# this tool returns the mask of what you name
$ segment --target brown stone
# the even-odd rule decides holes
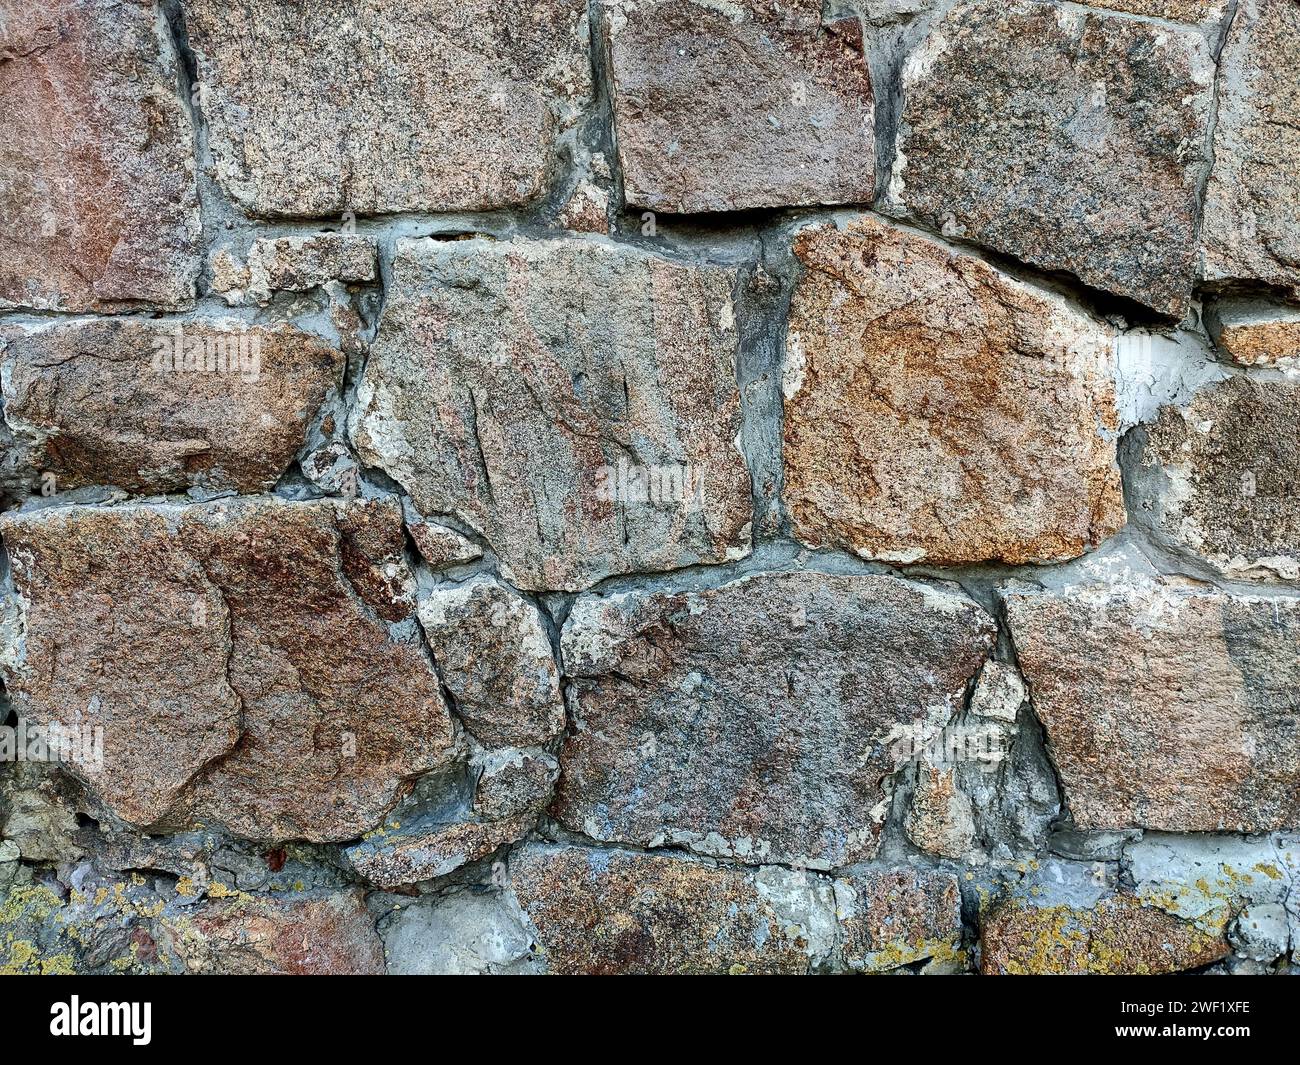
[[[463,865],[486,858],[501,847],[522,838],[530,829],[535,818],[518,817],[507,820],[481,823],[473,822],[413,827],[401,826],[391,831],[386,830],[348,849],[346,857],[358,874],[377,887],[388,890],[445,876]]]
[[[1105,586],[1074,586],[1063,592],[1015,592],[1006,596],[1006,615],[1022,668],[1076,827],[1087,830],[1141,828],[1174,832],[1260,832],[1300,826],[1300,755],[1294,695],[1300,684],[1300,599],[1230,595],[1160,579]]]
[[[843,938],[844,962],[854,971],[881,971],[929,959],[947,965],[963,963],[961,905],[957,877],[952,873],[903,867],[885,869],[861,867],[843,873],[834,882],[836,910]]]
[[[1218,347],[1232,362],[1242,366],[1293,369],[1300,365],[1300,310],[1272,307],[1253,308],[1239,305],[1213,308],[1207,315],[1207,325]]]
[[[1087,6],[1130,14],[1166,20],[1200,24],[1217,21],[1223,18],[1227,8],[1227,0],[1090,0]]]
[[[1164,314],[1180,318],[1188,308],[1193,282],[1198,191],[1206,166],[1214,61],[1203,31],[1029,0],[966,0],[938,21],[906,59],[901,76],[903,103],[898,147],[889,194],[891,209],[906,213],[951,236],[967,238],[1045,270],[1070,272],[1087,285],[1136,300]]]
[[[891,744],[900,729],[948,722],[992,644],[993,621],[964,596],[888,577],[804,573],[760,574],[709,591],[580,597],[571,612],[562,637],[571,724],[560,758],[562,774],[552,813],[567,827],[596,839],[652,846],[674,844],[751,863],[779,862],[817,868],[836,868],[874,855],[886,805],[883,781],[896,767]]]
[[[741,427],[735,364],[739,341],[732,298],[737,276],[731,268],[673,262],[639,249],[593,239],[517,240],[399,241],[380,328],[361,384],[352,437],[364,462],[384,469],[406,489],[421,515],[451,515],[490,541],[508,579],[525,590],[578,590],[616,573],[666,569],[743,557],[750,550],[751,486],[745,462],[735,443]]]
[[[209,900],[193,914],[163,918],[164,950],[174,951],[190,973],[233,975],[375,975],[384,973],[383,946],[365,906],[362,892],[355,889],[337,892],[322,891],[286,896],[241,896],[222,900]]]
[[[325,0],[308,5],[286,5],[277,0],[195,0],[184,8],[218,182],[250,215],[313,217],[417,211],[486,210],[528,203],[542,195],[556,161],[556,140],[576,119],[590,92],[585,0],[475,0],[449,5],[433,0]]]
[[[1220,60],[1218,78],[1218,113],[1214,137],[1214,164],[1205,193],[1202,238],[1204,253],[1203,276],[1212,281],[1246,280],[1284,287],[1300,295],[1300,126],[1294,120],[1300,109],[1300,8],[1291,0],[1240,0]]]
[[[84,320],[72,323],[9,328],[0,334],[0,363],[6,419],[36,470],[53,476],[58,491],[94,484],[114,485],[132,493],[166,493],[193,487],[254,493],[270,489],[293,461],[326,397],[342,385],[343,356],[334,347],[289,325],[251,326],[232,320],[143,321],[133,320]]]
[[[823,24],[821,0],[794,0],[778,5],[748,0],[716,5],[680,0],[604,4],[618,149],[628,203],[669,212],[720,211],[799,204],[871,202],[875,179],[874,100],[858,20],[852,16]]]
[[[974,841],[975,829],[971,799],[959,788],[955,766],[934,763],[930,758],[922,758],[918,764],[914,792],[904,820],[904,827],[909,839],[919,850],[938,856],[959,859],[967,856]]]
[[[488,578],[476,578],[462,584],[437,587],[421,601],[418,614],[444,685],[454,698],[457,715],[476,739],[487,747],[543,745],[560,733],[565,722],[558,672],[547,631],[537,608],[514,592]]]
[[[1124,513],[1115,448],[1116,419],[1110,331],[1057,298],[1013,280],[975,258],[864,215],[846,222],[808,226],[795,237],[794,250],[805,271],[792,301],[786,350],[784,440],[785,496],[797,538],[815,547],[845,547],[865,557],[888,561],[951,564],[996,560],[1015,563],[1056,561],[1079,555],[1123,527]]]
[[[1187,407],[1164,406],[1155,422],[1136,439],[1137,457],[1130,492],[1136,511],[1167,542],[1202,557],[1229,576],[1249,579],[1282,577],[1293,580],[1300,576],[1300,384],[1235,377],[1200,390]]]
[[[160,6],[155,0],[50,0],[35,4],[16,0],[0,0],[0,305],[65,311],[122,310],[140,302],[174,308],[192,302],[199,264],[196,246],[200,234],[191,119],[179,92],[179,63]]]
[[[245,499],[190,506],[63,507],[3,516],[0,525],[13,567],[25,641],[6,669],[6,687],[20,715],[40,723],[103,728],[103,763],[71,766],[112,813],[140,829],[181,827],[197,819],[254,840],[348,840],[374,826],[405,793],[410,779],[447,761],[452,729],[431,665],[415,646],[393,637],[375,612],[393,613],[396,586],[373,577],[402,570],[400,508],[396,502],[291,503],[276,499]]]
[[[269,303],[274,293],[282,291],[303,292],[337,281],[352,284],[373,282],[377,276],[376,245],[372,239],[347,233],[323,232],[313,234],[255,239],[250,247],[245,264],[240,264],[225,247],[217,253],[212,289],[225,296],[227,303],[236,304],[251,301],[261,305]]]
[[[829,951],[834,936],[829,885],[818,878],[772,866],[758,871],[729,869],[696,860],[624,851],[530,845],[514,853],[509,864],[510,882],[518,901],[536,929],[539,944],[552,974],[619,974],[806,973],[813,959]]]
[[[1218,960],[1228,954],[1228,946],[1221,936],[1211,936],[1190,923],[1143,905],[1128,895],[1101,900],[1090,909],[1066,906],[1038,907],[1016,900],[1003,904],[988,916],[981,931],[982,972],[986,975],[1152,975],[1198,968]]]

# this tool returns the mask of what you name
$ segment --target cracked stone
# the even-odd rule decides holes
[[[499,894],[463,891],[404,905],[381,930],[388,958],[388,973],[395,975],[430,975],[533,974],[539,970],[539,961],[531,954],[531,939],[515,912]]]
[[[901,77],[903,104],[897,156],[889,193],[889,205],[953,236],[966,238],[1045,270],[1069,272],[1091,287],[1133,299],[1169,316],[1182,317],[1188,307],[1195,273],[1198,188],[1208,162],[1205,144],[1212,106],[1213,56],[1200,28],[1150,23],[1127,17],[1020,0],[975,0],[960,4],[935,25],[905,61]]]
[[[511,747],[483,753],[475,760],[481,770],[475,785],[473,808],[476,815],[493,820],[504,819],[527,813],[536,815],[541,812],[549,802],[559,771],[558,762],[550,755],[543,752],[526,752]]]
[[[325,399],[342,385],[343,356],[336,348],[290,325],[250,326],[233,320],[167,321],[89,319],[68,323],[13,326],[0,330],[0,379],[3,383],[4,415],[32,468],[52,477],[58,492],[88,485],[111,485],[135,493],[168,493],[192,487],[253,493],[270,489],[291,465]]]
[[[1300,167],[1300,126],[1294,119],[1300,111],[1300,8],[1291,0],[1240,0],[1219,64],[1218,115],[1214,137],[1214,164],[1206,190],[1202,234],[1205,278],[1212,281],[1253,281],[1282,287],[1300,296]]]
[[[821,0],[793,0],[778,6],[749,0],[723,6],[679,0],[625,1],[604,5],[617,143],[628,203],[669,212],[723,211],[775,206],[871,201],[875,182],[874,101],[859,21],[853,16],[823,23]]]
[[[793,247],[805,271],[791,304],[785,369],[784,468],[785,496],[797,538],[814,547],[842,547],[868,558],[904,563],[1049,562],[1076,557],[1120,529],[1125,519],[1115,448],[1116,422],[1112,332],[1058,299],[1006,277],[974,257],[864,215],[799,230]]]
[[[1178,832],[1259,832],[1300,825],[1300,757],[1293,695],[1300,684],[1300,600],[1225,594],[1163,578],[1115,585],[1076,585],[1059,592],[1016,591],[1005,596],[1006,617],[1075,825],[1090,830],[1141,828]]]
[[[743,557],[750,551],[751,486],[739,446],[740,410],[735,367],[738,339],[732,296],[737,280],[734,269],[673,262],[634,248],[593,239],[511,240],[474,239],[459,241],[403,240],[398,245],[383,318],[360,388],[352,435],[364,462],[383,469],[407,489],[417,511],[426,516],[450,515],[488,540],[503,564],[503,575],[524,590],[579,590],[617,573],[661,570]]]
[[[193,0],[184,10],[218,182],[249,214],[276,217],[316,217],[418,211],[489,210],[526,204],[542,196],[557,161],[557,141],[576,121],[591,92],[585,0],[471,0],[451,6],[432,0],[323,0],[306,7],[269,0]]]
[[[844,962],[852,971],[883,971],[929,959],[942,964],[963,963],[961,903],[957,879],[953,873],[902,867],[887,869],[862,867],[843,872],[834,882],[834,898],[843,939]]]
[[[468,539],[451,528],[408,515],[407,528],[423,562],[434,571],[474,561],[482,556],[482,550]]]
[[[246,265],[240,267],[226,248],[217,252],[224,264],[220,272],[214,271],[213,289],[224,296],[229,304],[238,304],[250,299],[261,306],[269,303],[273,293],[281,291],[304,292],[336,280],[345,283],[369,283],[377,278],[376,244],[371,238],[344,233],[324,232],[315,234],[255,239],[248,252]]]
[[[985,919],[981,933],[982,970],[985,975],[1056,975],[1060,974],[1153,975],[1199,968],[1223,958],[1229,951],[1226,942],[1168,914],[1147,907],[1126,895],[1101,900],[1091,908],[1063,906],[1038,907],[1017,900],[1003,904]]]
[[[830,885],[819,877],[774,867],[752,870],[729,869],[697,860],[624,851],[529,845],[514,853],[509,863],[510,886],[535,929],[551,974],[803,974],[829,953],[835,937]]]
[[[19,0],[0,0],[0,261],[0,305],[63,311],[121,311],[143,303],[172,309],[192,302],[199,265],[196,247],[200,234],[191,119],[179,92],[179,65],[159,3],[147,0],[50,0],[36,5]]]
[[[755,575],[713,590],[694,592],[635,592],[578,598],[565,625],[562,641],[572,725],[560,755],[562,773],[552,813],[567,827],[598,840],[652,846],[678,843],[698,852],[754,863],[777,862],[817,868],[836,867],[874,856],[886,806],[885,778],[896,769],[895,744],[914,729],[942,727],[959,708],[967,684],[992,647],[993,622],[965,596],[889,577],[791,573]]]
[[[351,838],[371,828],[405,795],[412,778],[447,761],[452,728],[431,664],[415,645],[395,637],[377,615],[391,614],[402,585],[401,510],[396,501],[291,503],[271,497],[184,506],[60,507],[3,516],[0,526],[12,563],[25,641],[5,667],[6,687],[19,714],[38,723],[103,728],[103,759],[70,766],[111,813],[137,828],[167,830],[200,820],[250,839],[331,841]]]
[[[933,764],[928,757],[919,762],[914,793],[904,820],[904,825],[908,838],[918,849],[937,856],[958,859],[966,857],[970,851],[975,837],[974,815],[971,800],[958,786],[956,770],[953,766]]]
[[[344,851],[348,861],[360,876],[381,889],[389,890],[442,877],[466,864],[484,859],[505,845],[523,838],[531,829],[534,818],[525,816],[503,821],[483,823],[470,822],[429,826],[406,826],[371,837]]]
[[[1300,578],[1300,422],[1300,384],[1257,380],[1238,376],[1203,388],[1186,407],[1166,406],[1134,441],[1138,459],[1131,475],[1130,495],[1137,513],[1165,541],[1201,557],[1228,576],[1239,579]]]
[[[479,742],[489,747],[543,745],[563,730],[565,718],[560,692],[559,673],[545,625],[537,608],[516,593],[484,576],[460,584],[436,588],[419,604],[419,619],[433,653],[440,677],[453,698],[457,715]]]

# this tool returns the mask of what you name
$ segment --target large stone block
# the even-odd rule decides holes
[[[1082,829],[1148,828],[1176,832],[1258,832],[1300,825],[1300,732],[1294,709],[1300,685],[1300,599],[1230,595],[1160,579],[1112,585],[1074,586],[1060,592],[1017,591],[1006,596],[1006,614],[1021,665],[1075,824]]]
[[[23,640],[5,665],[6,687],[21,718],[68,728],[102,728],[102,758],[70,766],[109,811],[135,827],[162,830],[200,821],[252,839],[345,840],[372,828],[405,793],[410,779],[447,761],[452,728],[431,663],[416,646],[396,638],[380,619],[410,618],[399,504],[393,502],[295,503],[263,498],[185,506],[63,507],[5,516],[0,527],[12,564]]]
[[[487,538],[514,584],[527,590],[578,590],[618,572],[667,569],[740,557],[750,552],[751,487],[745,461],[735,442],[741,425],[735,366],[739,342],[733,305],[734,269],[676,262],[602,240],[416,240],[399,242],[382,321],[359,392],[353,437],[364,460],[385,469],[407,489],[421,514],[451,514]]]
[[[874,855],[886,806],[883,780],[897,767],[892,748],[902,730],[946,724],[993,644],[993,621],[964,596],[888,577],[793,573],[759,575],[703,592],[621,594],[577,600],[561,637],[572,724],[561,754],[561,778],[553,811],[562,823],[595,839],[651,846],[674,845],[752,863],[779,862],[823,869],[842,866]]]
[[[217,180],[248,213],[267,216],[312,217],[416,211],[487,210],[527,203],[542,195],[557,158],[557,137],[575,121],[590,92],[585,1],[575,0],[474,0],[450,5],[433,0],[332,0],[304,5],[275,0],[195,0],[184,7]]]
[[[956,7],[935,25],[907,59],[903,68],[901,129],[889,195],[890,205],[954,236],[967,238],[1045,270],[1069,272],[1090,286],[1137,300],[1163,313],[1181,317],[1188,307],[1195,272],[1198,189],[1206,166],[1214,61],[1202,31],[1029,0],[972,0]]]
[[[160,3],[155,0],[0,0],[0,305],[63,311],[120,310],[141,303],[173,308],[192,301],[200,262],[196,248],[200,233],[191,118],[180,92],[180,67]]]
[[[785,356],[784,493],[797,538],[815,547],[844,547],[866,557],[888,561],[948,564],[985,561],[1050,562],[1077,556],[1120,528],[1125,520],[1115,448],[1114,363],[1110,330],[1059,299],[1008,278],[977,259],[866,216],[808,227],[797,234],[793,248],[805,271],[792,300]]]
[[[874,102],[859,22],[852,16],[823,24],[821,0],[799,0],[777,5],[748,0],[723,5],[694,0],[655,0],[649,3],[616,1],[604,7],[618,148],[628,202],[666,212],[699,212],[820,203],[871,202],[875,178]]]
[[[58,491],[96,483],[141,493],[165,493],[192,487],[253,493],[270,489],[291,464],[326,397],[342,385],[343,355],[325,342],[286,324],[250,327],[232,320],[165,321],[114,319],[0,329],[0,381],[3,385],[4,416],[33,470],[52,475]]]

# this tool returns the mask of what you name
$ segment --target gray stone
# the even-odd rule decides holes
[[[938,967],[961,968],[965,963],[960,893],[956,876],[950,872],[928,871],[907,866],[880,868],[863,866],[845,872],[834,881],[835,904],[843,938],[844,963],[851,971],[883,971],[929,959]]]
[[[476,891],[458,891],[445,896],[403,905],[392,918],[380,924],[390,975],[525,975],[539,972],[542,964],[531,954],[531,939],[517,915],[499,894]]]

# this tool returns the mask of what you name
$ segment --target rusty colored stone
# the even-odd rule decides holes
[[[962,945],[961,899],[956,876],[950,872],[920,870],[912,867],[878,868],[865,866],[843,872],[834,882],[835,904],[842,934],[845,965],[855,971],[883,971],[929,959],[945,966],[960,966],[964,961]]]
[[[755,575],[712,590],[693,592],[636,592],[578,599],[565,625],[562,640],[571,724],[560,758],[562,770],[553,813],[566,827],[598,840],[651,846],[674,845],[750,863],[781,862],[815,868],[834,868],[874,856],[886,807],[883,781],[896,767],[892,746],[900,729],[948,722],[992,644],[993,621],[966,597],[890,577],[801,573]]]
[[[1048,294],[1013,280],[974,257],[864,215],[836,224],[819,224],[799,230],[793,248],[805,271],[792,300],[786,347],[784,441],[785,496],[797,538],[815,547],[842,547],[882,561],[951,564],[996,560],[1015,563],[1056,561],[1080,555],[1123,526],[1125,518],[1116,458],[1112,339],[1109,329]]]
[[[191,118],[180,93],[180,65],[157,0],[0,0],[0,308],[14,306],[63,311],[121,311],[143,303],[171,309],[192,303],[199,264],[196,247],[200,234]]]
[[[1112,585],[1074,586],[1060,592],[1013,591],[1005,597],[1006,615],[1020,662],[1076,827],[1086,830],[1141,828],[1174,832],[1257,832],[1300,827],[1300,747],[1297,742],[1294,696],[1300,681],[1300,600],[1224,594],[1160,578]]]
[[[863,47],[861,26],[853,16],[823,23],[821,0],[791,0],[778,6],[749,0],[717,5],[680,0],[604,4],[618,149],[628,203],[666,212],[698,212],[823,203],[871,202],[875,179],[874,98]]]
[[[1214,307],[1207,316],[1207,325],[1218,347],[1232,362],[1242,366],[1293,369],[1300,365],[1300,311],[1288,308],[1268,307],[1251,308],[1239,306]]]
[[[109,811],[137,828],[166,830],[199,821],[251,839],[346,840],[372,828],[405,793],[412,778],[447,761],[452,729],[431,665],[415,646],[395,638],[374,614],[393,606],[394,587],[363,580],[362,558],[381,572],[401,570],[400,507],[396,502],[300,503],[255,498],[188,506],[62,507],[3,516],[0,527],[12,564],[25,642],[6,666],[6,687],[21,715],[40,723],[103,728],[103,762],[70,766]],[[383,538],[374,527],[385,522],[396,535]]]

